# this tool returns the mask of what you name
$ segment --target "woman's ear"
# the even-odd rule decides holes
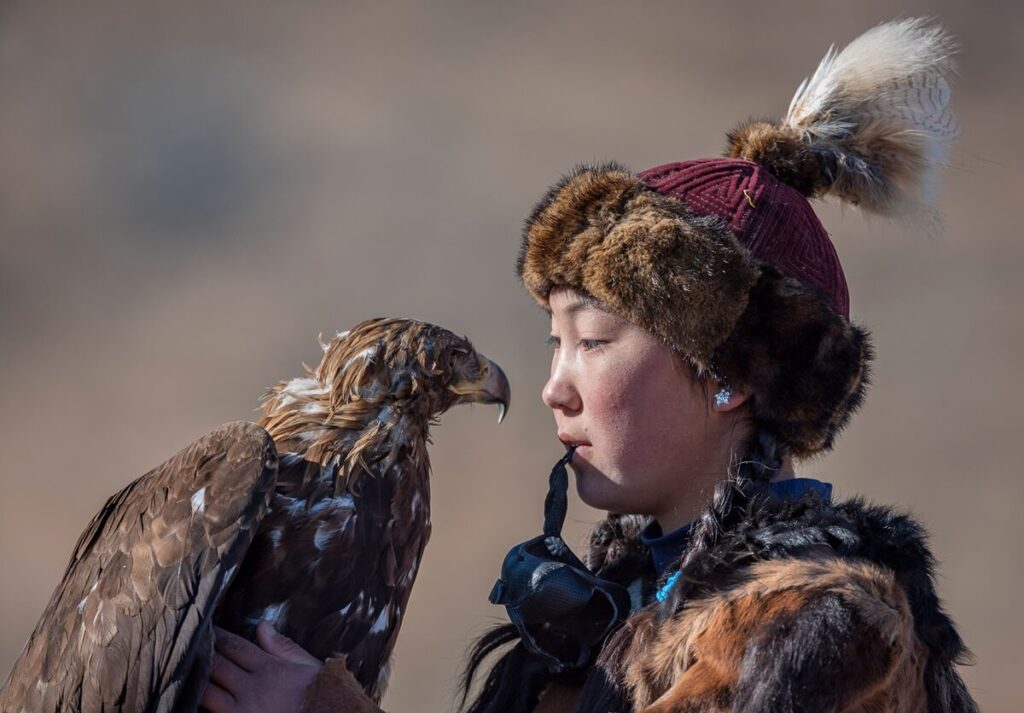
[[[710,401],[713,411],[724,413],[730,412],[744,404],[749,399],[749,394],[743,391],[730,388],[729,386],[710,379],[707,383],[707,388],[709,392]]]

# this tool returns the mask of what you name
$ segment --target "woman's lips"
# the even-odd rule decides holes
[[[586,454],[592,446],[589,442],[577,440],[566,437],[559,436],[559,439],[568,451],[569,448],[575,448],[573,460],[575,460],[576,456],[582,456]]]

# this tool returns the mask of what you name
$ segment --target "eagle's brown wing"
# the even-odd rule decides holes
[[[0,711],[104,711],[145,712],[194,710],[206,680],[212,649],[211,615],[248,547],[273,490],[277,469],[277,454],[271,437],[256,424],[237,422],[215,429],[109,499],[81,536],[63,578],[0,695]]]

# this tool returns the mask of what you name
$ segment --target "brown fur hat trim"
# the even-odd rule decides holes
[[[573,287],[595,298],[615,312],[656,335],[687,358],[701,374],[709,374],[752,395],[755,419],[789,446],[794,455],[802,458],[826,449],[861,401],[872,351],[866,333],[835,312],[816,290],[781,274],[775,267],[751,257],[735,236],[718,218],[693,215],[678,199],[652,191],[634,175],[617,164],[579,167],[549,190],[526,222],[518,263],[518,275],[538,303],[547,309],[550,291],[557,286]]]
[[[698,369],[710,371],[713,351],[728,337],[746,306],[747,294],[758,278],[758,269],[747,260],[746,252],[731,233],[715,219],[692,216],[678,200],[647,189],[632,173],[615,164],[581,166],[560,181],[542,199],[527,222],[517,270],[524,284],[541,306],[548,308],[548,295],[554,286],[571,286],[586,292],[637,325],[641,325],[693,360]]]

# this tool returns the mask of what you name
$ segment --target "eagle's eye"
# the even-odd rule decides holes
[[[448,364],[449,370],[453,370],[464,357],[469,354],[469,350],[461,347],[453,347],[448,354]]]

